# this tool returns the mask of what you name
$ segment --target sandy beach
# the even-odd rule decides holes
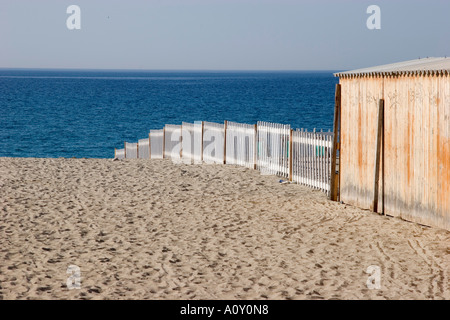
[[[168,160],[140,160],[0,158],[0,298],[7,299],[418,299],[450,299],[450,232],[376,214],[347,205],[329,201],[324,193],[296,184],[281,184],[278,177],[261,175],[258,171],[235,166],[174,164]],[[81,288],[69,290],[67,283],[69,265],[79,266],[81,274]],[[370,275],[366,271],[369,266],[380,267],[380,289],[369,289],[366,283]]]

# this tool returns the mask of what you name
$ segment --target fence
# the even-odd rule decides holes
[[[116,149],[115,152],[115,158],[122,159],[126,158],[125,157],[125,149]]]
[[[269,174],[281,176],[287,178],[291,181],[327,192],[330,192],[330,179],[333,138],[333,132],[311,132],[301,129],[294,130],[288,125],[264,122],[259,122],[255,125],[245,124],[225,121],[223,124],[210,122],[183,123],[179,125],[166,124],[162,130],[150,130],[149,138],[139,140],[138,143],[129,143],[125,142],[124,149],[115,149],[115,157],[121,159],[139,158],[154,159],[169,158],[173,160],[180,160],[186,163],[209,163],[239,165],[260,170],[264,174]]]
[[[129,159],[136,159],[138,156],[138,144],[136,143],[131,143],[125,142],[125,157]]]
[[[254,125],[244,124],[232,122],[227,122],[226,135],[226,163],[239,165],[251,168],[254,168],[256,161],[255,147],[256,139],[256,126]]]
[[[162,159],[164,156],[164,129],[160,129],[162,130],[150,130],[149,137],[150,135],[150,155],[149,155],[151,159]]]
[[[149,138],[144,138],[146,139],[140,139],[138,142],[138,152],[137,157],[140,158],[149,159],[150,157],[149,142]]]
[[[225,125],[217,123],[209,122],[203,122],[203,140],[202,153],[203,159],[201,159],[207,163],[223,164],[225,161],[224,157],[225,147]]]
[[[166,124],[164,130],[164,157],[174,159],[172,160],[180,159],[181,155],[181,126],[179,125]]]
[[[309,132],[301,130],[292,131],[292,180],[298,183],[329,192],[330,188],[331,156],[331,151],[333,140],[333,134],[330,132],[326,133],[318,132]]]
[[[192,163],[200,163],[202,160],[202,136],[203,126],[202,122],[198,122],[193,124],[189,123],[183,122],[181,128],[181,149],[183,162]]]
[[[290,126],[286,125],[263,122],[258,122],[257,127],[258,138],[257,157],[257,168],[263,173],[279,175],[279,176],[288,177],[290,169],[289,164],[290,163],[289,156]]]

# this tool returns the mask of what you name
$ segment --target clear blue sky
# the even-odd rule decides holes
[[[430,56],[441,56],[450,55],[450,0],[398,0],[394,1],[328,0],[303,1],[299,0],[80,0],[0,0],[0,68],[67,68],[124,69],[255,70],[345,70]],[[77,4],[81,9],[81,30],[68,30],[66,26],[67,6]],[[367,7],[374,4],[381,8],[381,30],[370,30],[366,28]]]

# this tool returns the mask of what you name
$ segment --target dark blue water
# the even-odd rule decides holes
[[[178,72],[122,71],[0,70],[0,157],[83,157],[108,158],[113,157],[114,149],[123,147],[123,141],[134,142],[147,136],[150,129],[161,129],[166,123],[175,124],[200,120],[218,122],[226,120],[253,124],[259,120],[289,124],[294,128],[321,129],[332,129],[335,85],[338,80],[329,72]]]

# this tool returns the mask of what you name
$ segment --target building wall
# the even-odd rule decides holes
[[[373,194],[378,102],[383,97],[385,101],[384,130],[384,154],[381,161],[378,211],[384,210],[386,214],[423,224],[450,230],[450,76],[405,76],[341,78],[341,106],[340,197],[341,201],[370,210],[372,204]]]

